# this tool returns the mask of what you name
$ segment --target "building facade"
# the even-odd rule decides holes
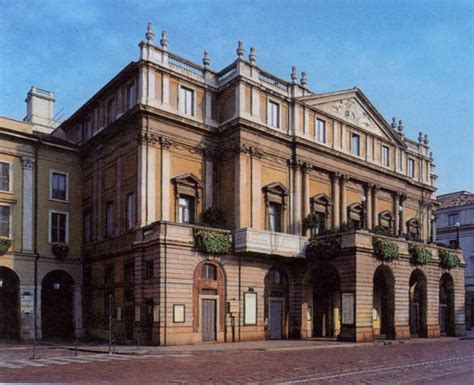
[[[169,51],[166,32],[157,44],[150,24],[144,41],[140,42],[140,59],[129,64],[58,128],[58,132],[78,147],[81,160],[85,327],[89,336],[127,341],[137,340],[160,345],[326,336],[353,341],[372,341],[375,337],[402,339],[418,336],[460,335],[464,333],[464,263],[462,253],[450,251],[450,269],[443,262],[448,250],[434,245],[432,213],[437,204],[433,196],[436,176],[426,134],[414,141],[405,137],[401,120],[388,124],[359,88],[329,93],[315,93],[308,89],[306,74],[291,70],[291,81],[284,81],[258,67],[254,47],[246,59],[243,44],[239,41],[236,60],[221,71],[211,71],[209,55],[205,52],[202,67]]]
[[[33,87],[28,94],[26,102],[28,107],[25,122],[0,117],[0,309],[0,339],[70,338],[83,336],[81,298],[82,277],[81,270],[81,201],[79,152],[76,146],[51,134],[57,124],[53,119],[53,106],[54,98],[52,93]]]
[[[474,194],[466,191],[457,192],[440,195],[436,198],[440,201],[441,205],[437,212],[437,218],[436,222],[437,228],[437,238],[439,243],[455,248],[460,248],[464,252],[466,265],[465,272],[466,306],[466,324],[469,329],[472,329],[474,322],[474,220]]]

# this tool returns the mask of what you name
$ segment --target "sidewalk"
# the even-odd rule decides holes
[[[117,345],[111,348],[115,354],[130,355],[165,355],[188,354],[200,352],[230,352],[239,353],[247,351],[279,351],[350,348],[387,345],[408,344],[439,343],[460,340],[470,340],[474,339],[474,330],[467,331],[466,336],[460,337],[442,337],[433,339],[417,338],[399,341],[387,340],[377,340],[373,342],[364,343],[344,342],[339,342],[334,339],[288,340],[272,340],[226,343],[213,343],[192,345],[170,346],[153,346]],[[77,345],[77,352],[83,352],[101,354],[109,353],[109,344],[101,342],[88,342],[80,341]],[[32,342],[0,342],[0,357],[4,354],[30,350],[32,346]],[[37,347],[38,350],[66,350],[73,351],[76,349],[74,342],[69,343],[57,342],[40,342]]]

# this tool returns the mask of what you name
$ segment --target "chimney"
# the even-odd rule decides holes
[[[34,124],[33,130],[44,133],[49,134],[60,124],[54,120],[54,103],[55,101],[53,92],[44,90],[33,86],[28,93],[25,101],[27,104],[27,114],[24,121]]]

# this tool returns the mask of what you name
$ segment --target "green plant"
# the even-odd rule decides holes
[[[374,253],[376,257],[380,260],[385,261],[392,261],[398,259],[399,253],[399,249],[398,245],[394,242],[390,240],[379,238],[374,238],[373,243]]]
[[[305,253],[307,258],[311,259],[318,258],[334,258],[340,254],[341,249],[341,245],[339,241],[336,237],[329,237],[331,238],[319,239],[312,239],[309,243],[306,249]]]
[[[458,255],[454,253],[448,251],[444,249],[440,249],[439,252],[440,266],[443,268],[447,269],[451,269],[457,267],[461,264],[461,261]]]
[[[431,251],[422,246],[418,245],[412,245],[409,247],[409,251],[411,258],[411,263],[415,265],[424,265],[428,263],[432,260],[432,255]]]
[[[373,233],[379,235],[392,236],[394,235],[392,229],[379,225],[377,226],[375,226],[372,231]]]
[[[231,240],[229,234],[211,231],[200,230],[196,232],[195,237],[196,247],[201,251],[214,254],[228,254],[231,250]]]
[[[220,209],[216,207],[211,207],[204,211],[202,215],[202,222],[212,227],[223,228],[226,226],[226,222],[225,213]]]
[[[305,231],[311,231],[317,229],[321,224],[321,218],[320,214],[315,212],[311,212],[304,218],[303,222],[303,226]]]
[[[10,248],[12,243],[10,239],[0,239],[0,255],[4,255],[9,249]]]

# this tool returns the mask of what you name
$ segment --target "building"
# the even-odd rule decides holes
[[[467,327],[471,329],[473,327],[474,313],[474,194],[466,191],[457,192],[440,195],[436,198],[441,202],[441,206],[437,211],[437,218],[436,222],[437,228],[437,236],[438,242],[454,248],[460,248],[464,252],[466,264],[465,273],[466,305],[466,321]]]
[[[329,93],[315,93],[308,89],[306,73],[299,75],[293,67],[290,81],[282,80],[258,67],[254,47],[246,59],[243,44],[239,41],[236,61],[218,72],[210,69],[210,57],[205,51],[201,66],[170,52],[166,32],[156,44],[151,24],[140,46],[140,60],[130,63],[56,130],[79,150],[82,184],[84,321],[86,331],[91,337],[108,338],[111,333],[119,341],[139,340],[146,343],[165,345],[225,341],[336,336],[341,340],[368,341],[378,338],[438,337],[441,333],[457,335],[464,334],[464,263],[462,253],[433,245],[433,225],[431,213],[436,208],[434,166],[426,134],[415,141],[405,138],[402,121],[388,124],[359,88]]]
[[[24,122],[0,117],[0,306],[0,339],[69,338],[82,336],[81,287],[81,194],[79,186],[80,178],[79,152],[76,146],[65,140],[51,134],[57,124],[53,118],[54,95],[50,92],[33,87],[27,95],[27,115]]]

